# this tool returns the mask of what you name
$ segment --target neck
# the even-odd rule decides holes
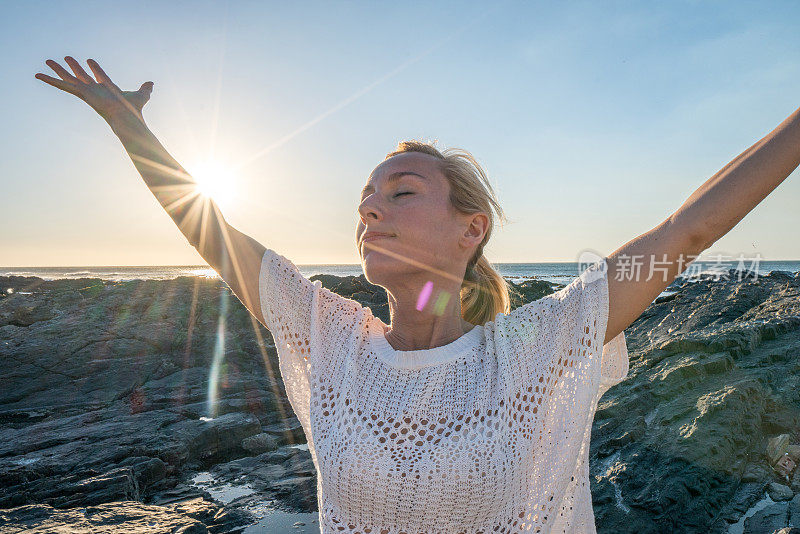
[[[433,348],[451,343],[472,329],[473,325],[461,317],[460,294],[460,283],[427,274],[423,277],[407,277],[402,286],[387,289],[390,312],[391,328],[385,338],[395,350],[421,350]],[[426,284],[432,286],[426,291]],[[422,305],[421,310],[417,309],[418,304]],[[429,293],[427,300],[424,296]]]

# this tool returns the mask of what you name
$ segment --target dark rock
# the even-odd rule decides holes
[[[677,292],[676,294],[673,294],[656,297],[655,301],[654,302],[655,304],[659,304],[673,300],[678,296]]]
[[[794,273],[789,271],[777,270],[772,270],[768,276],[773,279],[777,282],[784,282],[791,281],[794,277]]]
[[[756,464],[749,464],[743,473],[741,481],[745,483],[752,482],[764,483],[770,475],[770,471],[763,466]]]
[[[64,488],[59,488],[51,498],[46,490],[40,494],[42,500],[56,508],[69,508],[77,506],[85,506],[115,501],[139,500],[140,496],[139,489],[134,473],[130,467],[121,467],[100,475],[83,480]]]
[[[131,465],[134,475],[140,488],[144,488],[152,485],[164,479],[166,475],[166,466],[164,462],[157,458],[138,457],[128,458],[120,462],[121,466]]]
[[[159,534],[175,533],[179,532],[187,534],[213,532],[220,533],[240,531],[242,527],[253,522],[253,516],[241,511],[228,511],[212,503],[198,499],[161,506],[143,504],[138,502],[126,501],[102,504],[83,508],[73,508],[66,510],[58,510],[46,505],[31,505],[0,511],[0,525],[34,528],[36,532],[65,532],[85,531],[95,533],[115,533],[120,531]]]
[[[295,447],[288,446],[284,446],[275,451],[263,454],[259,458],[263,461],[269,463],[277,463],[284,464],[287,460],[300,454],[301,450]]]
[[[734,523],[751,508],[764,497],[764,483],[744,483],[739,486],[721,514],[723,518],[732,523]]]
[[[313,510],[317,505],[317,477],[309,476],[304,477],[292,477],[279,480],[272,484],[271,489],[275,490],[278,495],[283,497],[282,504],[297,512]]]
[[[209,527],[209,531],[213,533],[228,532],[240,532],[240,529],[246,527],[254,522],[254,518],[253,514],[244,510],[232,508],[220,508],[213,517],[213,521]]]
[[[184,443],[169,443],[155,451],[163,462],[171,466],[181,466],[188,460],[190,455],[188,446]]]
[[[214,466],[211,471],[217,482],[233,484],[245,482],[260,491],[267,491],[278,480],[296,473],[286,470],[293,466],[289,464],[285,465],[267,463],[263,455],[258,457],[247,457]]]
[[[304,443],[306,442],[306,437],[303,429],[298,420],[295,419],[291,420],[287,420],[272,424],[264,427],[264,432],[274,437],[277,441],[279,445],[286,445]]]
[[[791,500],[788,505],[788,525],[800,528],[800,494],[796,494]]]
[[[47,281],[32,277],[0,277],[0,287],[16,291],[0,299],[0,362],[6,371],[0,386],[0,510],[31,506],[27,515],[49,521],[51,507],[124,505],[130,498],[167,505],[210,494],[187,484],[191,473],[208,470],[223,483],[248,483],[256,490],[253,502],[275,499],[279,505],[306,512],[316,510],[316,471],[309,452],[288,445],[307,442],[284,394],[273,339],[220,281],[185,277],[168,281],[111,282],[95,279]],[[598,406],[589,452],[593,502],[598,532],[715,532],[735,522],[762,497],[767,482],[782,482],[799,493],[798,470],[784,482],[769,468],[764,452],[769,438],[788,433],[797,446],[800,423],[800,273],[714,281],[677,279],[667,288],[675,294],[654,301],[626,331],[631,364],[628,378],[605,393]],[[364,304],[387,323],[389,319],[385,291],[362,277],[317,276],[325,287]],[[532,279],[511,285],[513,309],[565,286]],[[214,530],[214,510],[178,528]],[[213,367],[219,324],[226,328],[225,343]],[[221,514],[231,517],[243,509],[242,499]],[[767,514],[761,514],[753,525],[769,528]],[[794,501],[782,502],[789,519]],[[209,383],[216,384],[216,397],[209,399]]]
[[[285,469],[285,470],[298,476],[316,476],[316,469],[311,454],[307,451],[300,450],[297,454],[288,458],[281,464]]]
[[[770,533],[788,526],[788,503],[784,502],[782,503],[772,504],[761,510],[745,520],[743,534],[760,534],[768,532]]]
[[[278,441],[272,436],[265,433],[261,433],[245,438],[242,442],[242,447],[249,452],[255,454],[260,454],[264,452],[275,450],[278,448]]]
[[[767,492],[771,499],[776,502],[789,500],[793,497],[793,493],[791,489],[787,486],[773,482],[770,482],[767,486]]]
[[[151,496],[151,503],[159,505],[181,502],[197,498],[211,500],[211,495],[207,492],[202,490],[194,486],[185,486],[183,485],[156,493]]]
[[[237,413],[229,413],[208,421],[202,420],[186,421],[175,427],[175,436],[186,441],[191,458],[206,459],[224,456],[229,453],[242,450],[242,441],[246,438],[260,433],[261,427],[257,418],[249,414]]]
[[[9,317],[4,318],[0,317],[0,326],[7,324],[22,327],[27,327],[35,323],[42,321],[48,321],[54,317],[52,310],[42,303],[35,305],[21,305],[15,308]]]

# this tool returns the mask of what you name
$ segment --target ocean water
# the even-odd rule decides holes
[[[217,273],[207,265],[187,265],[183,266],[109,266],[93,267],[89,266],[75,267],[0,267],[0,276],[35,276],[48,280],[86,278],[97,278],[114,281],[122,281],[138,279],[161,280],[173,279],[180,276],[194,276],[212,278],[218,278]],[[568,283],[580,274],[578,262],[555,262],[553,263],[497,263],[493,266],[505,277],[511,281],[518,282],[528,279],[538,279],[561,284]],[[363,273],[361,264],[301,264],[296,266],[304,276],[309,277],[315,274],[329,274],[341,276],[357,276]],[[750,259],[745,258],[743,267],[756,271],[761,275],[765,275],[774,270],[788,271],[794,273],[800,271],[800,260],[782,261],[772,261],[762,260],[753,264]],[[739,261],[695,261],[681,276],[691,277],[701,273],[719,272],[718,265],[723,266],[723,271],[737,267]]]

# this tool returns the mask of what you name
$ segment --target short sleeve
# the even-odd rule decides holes
[[[601,347],[607,328],[609,307],[607,262],[603,259],[591,265],[565,287],[551,294],[517,308],[509,314],[505,321],[506,343],[526,364],[526,369],[558,369],[559,376],[565,372],[569,375],[580,369],[578,374],[602,393],[628,376],[629,360],[624,331]]]
[[[259,276],[259,290],[260,304],[265,323],[275,342],[281,375],[288,398],[308,436],[311,391],[313,387],[312,366],[320,367],[344,351],[362,311],[360,303],[337,294],[323,287],[320,280],[312,282],[301,273],[290,260],[268,248],[263,255]]]

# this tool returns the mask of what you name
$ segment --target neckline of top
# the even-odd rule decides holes
[[[387,326],[381,319],[373,316],[374,318],[369,329],[369,335],[373,351],[381,360],[393,367],[408,369],[417,369],[445,363],[454,360],[466,350],[479,342],[483,334],[483,325],[476,325],[467,332],[448,344],[428,349],[421,349],[404,351],[394,349],[385,337],[385,330]]]

